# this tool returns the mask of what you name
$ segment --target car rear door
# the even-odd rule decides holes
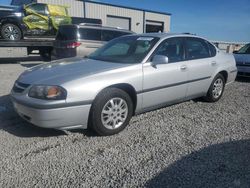
[[[181,101],[185,98],[187,87],[186,80],[187,82],[187,76],[186,63],[184,60],[184,45],[182,37],[173,37],[175,38],[170,38],[163,41],[155,51],[150,59],[147,63],[143,64],[143,73],[144,77],[143,82],[143,90],[139,93],[143,93],[143,108],[145,109],[153,107],[162,106],[180,101]],[[168,57],[170,63],[164,64],[159,64],[153,67],[150,62],[155,55],[163,55]]]
[[[203,39],[194,37],[186,37],[185,40],[185,48],[187,64],[188,80],[187,98],[192,98],[204,95],[206,94],[211,83],[213,73],[216,71],[217,65],[216,59],[212,56],[215,56],[216,52],[214,52],[213,55],[211,51],[210,53],[209,43]]]

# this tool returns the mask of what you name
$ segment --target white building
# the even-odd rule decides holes
[[[170,32],[170,22],[171,14],[169,13],[153,11],[154,10],[147,10],[116,5],[106,3],[84,0],[12,0],[12,5],[18,5],[32,3],[32,2],[53,4],[64,5],[69,7],[69,12],[70,16],[77,17],[93,18],[102,20],[103,25],[111,26],[116,27],[120,27],[126,29],[131,30],[137,33],[150,32]]]
[[[248,43],[246,42],[234,42],[218,41],[210,41],[212,42],[221,50],[225,51],[223,52],[232,53],[233,51],[237,51],[242,47]]]

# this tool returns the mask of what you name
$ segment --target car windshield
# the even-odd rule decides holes
[[[241,54],[250,54],[250,44],[248,44],[244,46],[236,53]]]
[[[88,58],[91,59],[119,63],[123,63],[134,64],[139,63],[145,58],[148,53],[153,47],[157,42],[160,39],[156,37],[134,36],[124,36],[126,37],[121,37],[113,40],[97,50],[94,53],[90,54]]]
[[[15,8],[15,11],[18,12],[22,12],[23,10],[23,6],[19,6]]]

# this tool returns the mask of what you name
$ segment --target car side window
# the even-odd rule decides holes
[[[185,60],[184,59],[184,49],[183,38],[179,37],[177,38],[171,38],[166,40],[162,42],[156,50],[154,54],[155,55],[163,55],[168,57],[169,61],[169,63],[177,62]]]
[[[207,44],[203,39],[195,38],[187,38],[186,41],[186,57],[188,60],[197,59],[206,58],[210,57],[210,54],[209,49]]]
[[[29,6],[28,7],[28,8],[35,12],[39,14],[45,15],[47,11],[46,10],[46,5],[42,4],[33,4]]]
[[[82,28],[81,28],[79,29],[80,39],[84,40],[88,40],[101,41],[101,30],[99,29]]]

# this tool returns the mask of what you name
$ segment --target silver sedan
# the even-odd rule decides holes
[[[133,115],[148,111],[195,98],[204,97],[207,101],[214,102],[218,101],[221,97],[223,93],[225,85],[234,81],[237,73],[234,57],[219,50],[213,45],[205,39],[192,35],[157,33],[151,34],[133,35],[121,37],[108,43],[84,59],[80,58],[65,59],[48,63],[31,68],[22,73],[15,83],[11,92],[12,100],[17,113],[23,118],[31,123],[41,127],[65,130],[79,128],[91,128],[101,135],[110,135],[118,133],[125,128]]]

